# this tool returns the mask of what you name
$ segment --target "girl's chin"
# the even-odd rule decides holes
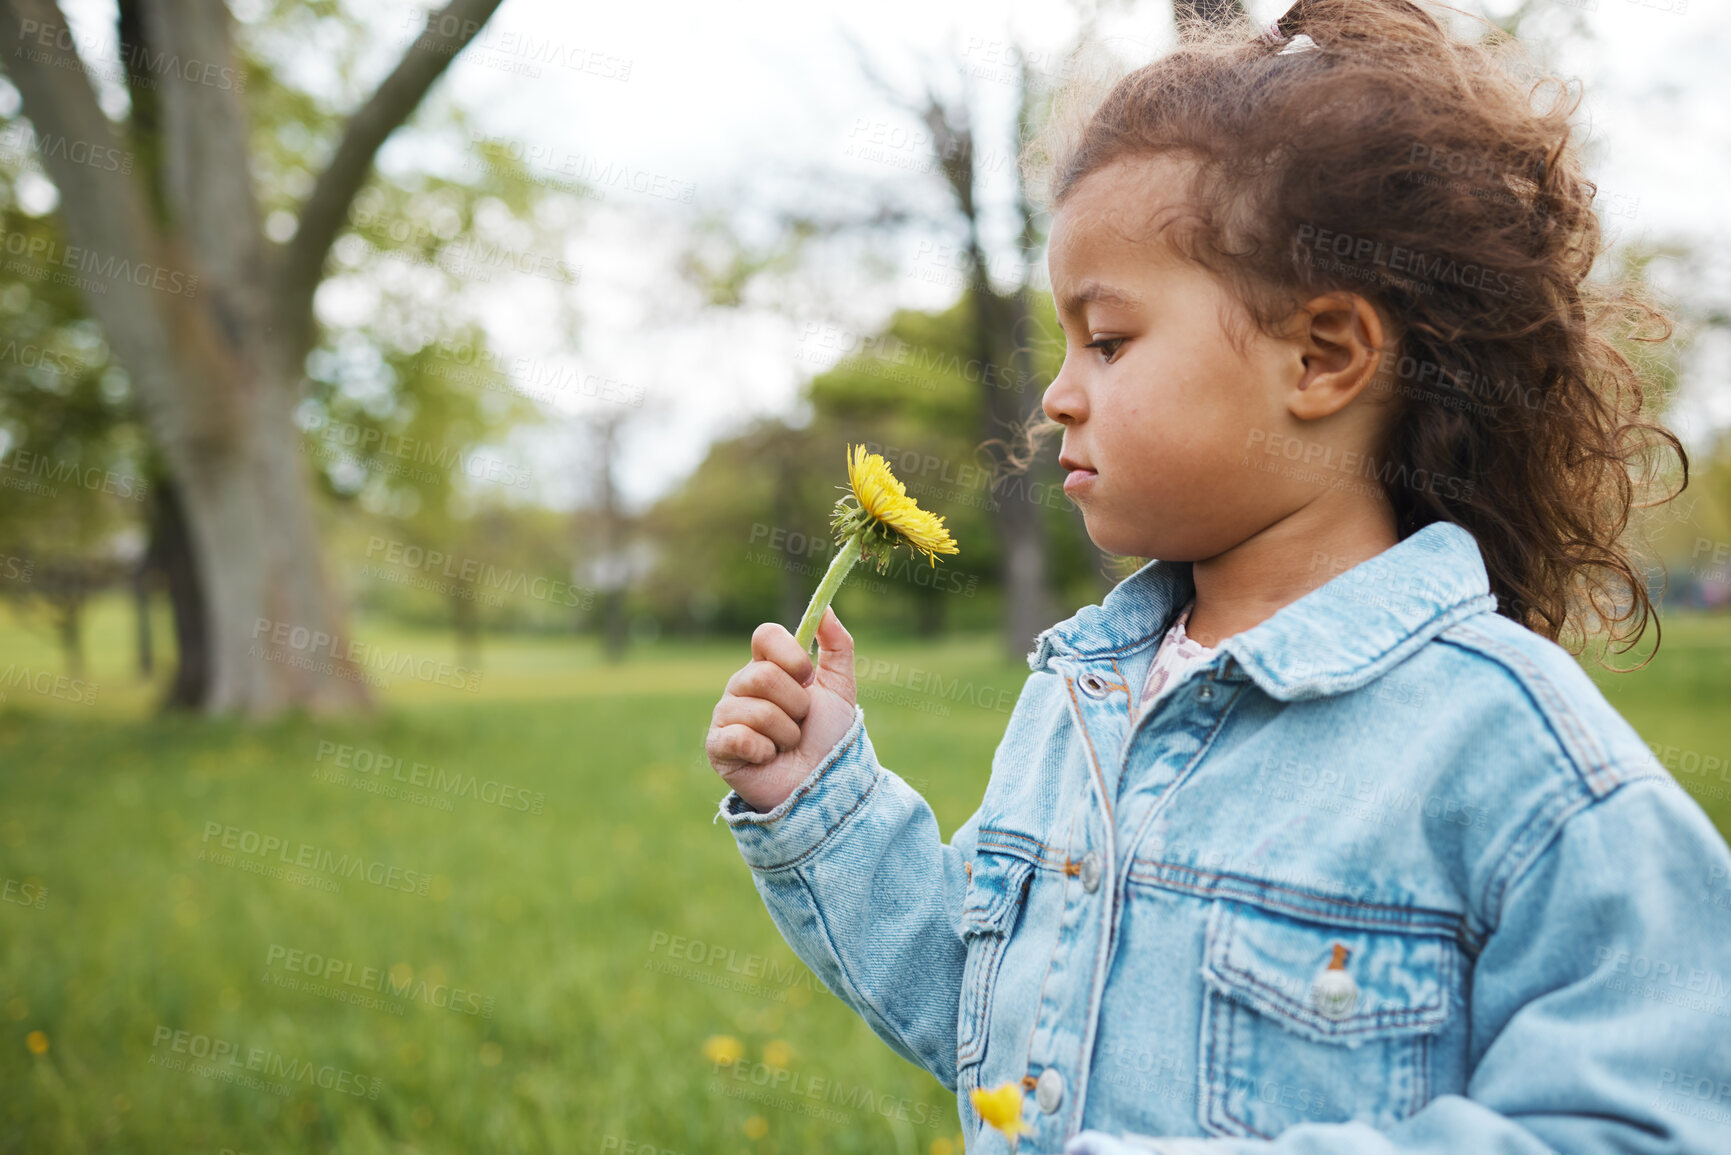
[[[1162,536],[1145,526],[1127,525],[1122,521],[1103,514],[1098,508],[1084,509],[1084,523],[1090,538],[1102,552],[1116,556],[1149,559],[1168,557],[1158,551],[1162,544],[1171,549],[1174,543],[1162,540]]]

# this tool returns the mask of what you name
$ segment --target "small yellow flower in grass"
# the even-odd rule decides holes
[[[886,571],[893,549],[903,545],[916,554],[924,554],[934,568],[938,554],[955,555],[960,550],[945,527],[943,518],[920,508],[880,455],[868,453],[864,446],[850,446],[848,460],[849,491],[836,502],[831,522],[838,548],[795,633],[795,639],[808,651],[823,615],[852,566],[863,557],[874,560],[880,574]]]
[[[703,1045],[703,1053],[708,1060],[719,1066],[730,1066],[738,1061],[744,1054],[743,1044],[735,1037],[727,1035],[717,1035],[707,1038]]]
[[[990,1090],[976,1089],[970,1092],[971,1101],[983,1120],[1007,1136],[1029,1133],[1033,1130],[1020,1118],[1024,1092],[1016,1082],[1010,1081]]]
[[[754,1140],[763,1138],[769,1129],[767,1120],[763,1116],[753,1115],[745,1120],[743,1124],[744,1133],[750,1138]]]
[[[28,1033],[26,1037],[26,1045],[29,1052],[35,1055],[45,1054],[49,1048],[49,1039],[45,1032],[37,1029]]]
[[[764,1048],[764,1060],[767,1066],[774,1070],[782,1070],[787,1068],[792,1058],[792,1047],[783,1040],[775,1039],[766,1044]]]

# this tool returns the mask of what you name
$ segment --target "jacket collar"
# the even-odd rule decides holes
[[[1227,658],[1222,677],[1236,676],[1235,665],[1278,701],[1315,697],[1354,689],[1380,675],[1459,619],[1496,609],[1477,542],[1466,529],[1452,523],[1436,521],[1286,606],[1260,624],[1219,644]],[[1031,670],[1042,671],[1054,655],[1085,659],[1114,657],[1157,642],[1178,610],[1193,596],[1190,564],[1155,560],[1123,580],[1101,600],[1039,634],[1027,659]]]

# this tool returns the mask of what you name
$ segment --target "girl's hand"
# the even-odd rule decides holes
[[[832,610],[827,608],[815,634],[820,648],[816,667],[783,625],[766,621],[752,633],[752,660],[732,676],[713,714],[705,748],[713,768],[757,813],[768,812],[785,800],[852,726],[856,697],[853,641]]]

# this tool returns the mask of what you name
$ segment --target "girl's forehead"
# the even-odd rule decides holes
[[[1117,160],[1087,175],[1074,184],[1053,212],[1048,247],[1048,261],[1095,257],[1100,250],[1118,251],[1128,247],[1136,249],[1139,259],[1156,260],[1177,256],[1165,239],[1168,228],[1189,210],[1189,178],[1192,165],[1184,159],[1166,154]]]

